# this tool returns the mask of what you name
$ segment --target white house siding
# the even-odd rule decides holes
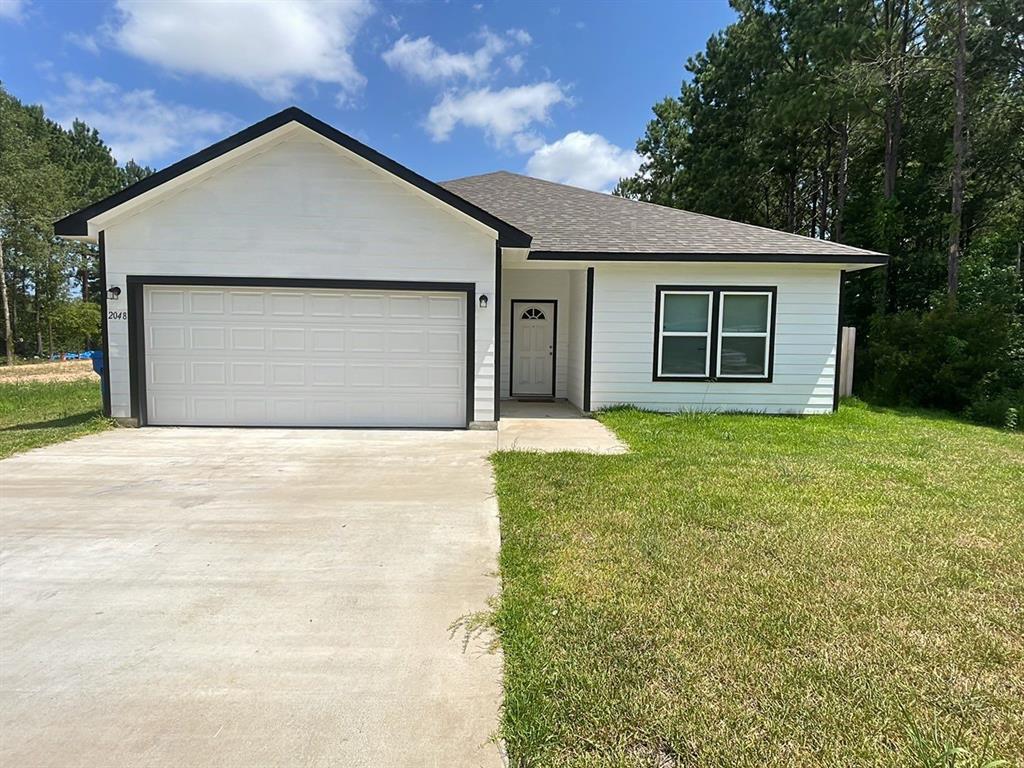
[[[150,275],[390,280],[473,283],[478,295],[494,293],[494,234],[368,163],[301,127],[265,148],[211,174],[162,201],[104,226],[108,286],[125,287],[127,275]],[[494,354],[493,310],[475,308],[475,421],[493,421]],[[108,322],[112,414],[117,418],[130,416],[128,341],[128,321],[119,319]],[[127,291],[109,304],[110,311],[127,309]]]
[[[511,304],[512,300],[554,300],[558,301],[557,316],[555,379],[555,398],[566,398],[567,365],[569,334],[568,313],[572,311],[569,293],[569,271],[549,269],[504,269],[502,280],[502,306],[501,397],[509,398],[511,325],[512,321]]]
[[[584,406],[583,401],[586,315],[586,270],[577,270],[569,273],[569,302],[568,315],[569,337],[566,361],[567,399],[582,410]]]
[[[597,265],[595,276],[592,367],[592,409],[627,403],[654,410],[744,411],[805,414],[828,412],[832,407],[836,356],[839,268],[802,265],[677,264],[632,266]],[[778,291],[773,382],[769,383],[702,382],[652,382],[656,284],[777,286]]]

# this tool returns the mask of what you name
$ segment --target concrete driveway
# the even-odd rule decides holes
[[[467,766],[500,765],[499,749],[490,740],[497,726],[501,659],[476,638],[463,650],[463,634],[449,635],[450,624],[484,607],[497,588],[498,521],[487,454],[495,448],[495,432],[152,429],[118,430],[38,450],[0,462],[0,599],[0,766]]]

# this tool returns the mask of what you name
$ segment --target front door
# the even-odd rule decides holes
[[[554,397],[555,338],[557,301],[535,301],[513,300],[511,304],[513,325],[511,358],[511,396],[531,396]]]

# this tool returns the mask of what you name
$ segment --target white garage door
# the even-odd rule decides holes
[[[158,285],[144,287],[144,306],[147,422],[154,425],[357,426],[465,427],[466,423],[466,297],[465,293],[352,290],[330,290]]]

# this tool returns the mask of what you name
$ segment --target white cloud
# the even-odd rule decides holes
[[[636,152],[619,147],[598,134],[590,134],[574,130],[557,141],[538,148],[527,162],[527,173],[536,177],[598,191],[609,191],[620,178],[633,175],[639,168],[643,158]]]
[[[85,80],[69,74],[65,79],[66,92],[47,103],[47,111],[55,115],[58,122],[69,127],[76,117],[98,130],[118,160],[123,163],[133,159],[142,164],[165,165],[222,138],[238,127],[238,121],[228,114],[195,108],[185,105],[161,101],[152,90],[124,90],[114,84],[99,78]]]
[[[66,41],[94,55],[99,54],[100,50],[98,43],[95,36],[87,34],[81,34],[73,32],[69,32],[64,36]]]
[[[506,58],[505,62],[507,67],[514,73],[518,73],[522,68],[524,64],[524,57],[520,54],[515,54]]]
[[[447,140],[456,126],[461,124],[482,129],[494,145],[503,146],[510,141],[522,152],[537,148],[543,142],[530,131],[532,124],[548,122],[550,109],[557,104],[569,101],[569,97],[557,82],[541,82],[536,84],[493,90],[484,88],[460,94],[447,93],[429,110],[425,125],[435,142]]]
[[[514,45],[527,46],[532,40],[526,31],[514,29],[508,31],[505,36],[500,36],[484,28],[479,34],[482,43],[475,51],[453,53],[436,44],[429,36],[414,38],[404,36],[382,55],[384,61],[392,69],[400,72],[411,78],[428,83],[437,83],[462,78],[471,81],[479,81],[493,76],[492,64],[497,57]],[[521,68],[523,59],[520,53],[511,58],[517,59]]]
[[[357,93],[365,85],[365,77],[358,71],[350,50],[357,33],[373,8],[368,0],[238,0],[234,2],[207,2],[118,0],[119,20],[110,33],[119,48],[139,58],[177,73],[203,75],[222,80],[240,83],[272,101],[288,100],[302,81],[340,85],[342,99]]]
[[[0,19],[4,19],[16,21],[20,21],[23,17],[24,12],[28,4],[26,0],[0,0]]]
[[[508,35],[521,45],[525,46],[532,44],[532,37],[527,31],[517,28],[508,29]]]

